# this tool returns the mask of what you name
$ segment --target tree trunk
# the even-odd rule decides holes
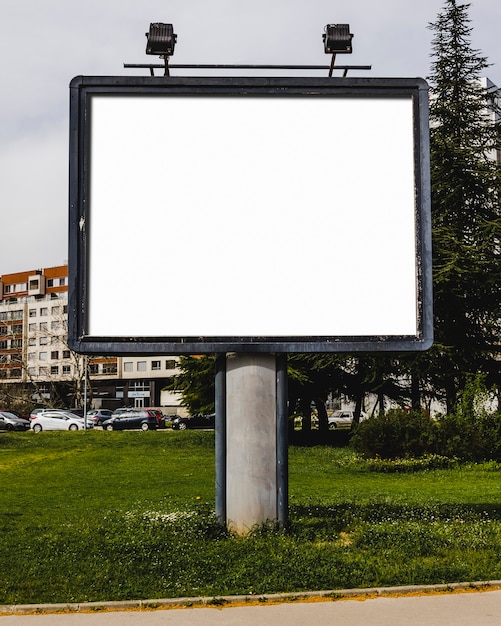
[[[419,377],[414,371],[411,375],[411,406],[413,410],[418,411],[421,409],[421,402],[420,381]]]
[[[325,434],[327,433],[329,429],[328,422],[328,418],[327,411],[325,406],[325,402],[320,399],[316,398],[314,401],[317,409],[318,421],[319,429],[320,433]]]
[[[311,433],[311,428],[312,424],[311,417],[311,413],[310,400],[303,399],[301,403],[302,427],[302,433]]]

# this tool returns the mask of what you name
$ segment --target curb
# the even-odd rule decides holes
[[[501,588],[501,580],[495,581],[482,581],[425,585],[364,588],[321,591],[299,592],[273,594],[226,596],[204,597],[189,597],[158,599],[91,602],[73,603],[0,605],[0,615],[42,614],[91,612],[169,609],[208,607],[219,608],[237,605],[259,605],[300,602],[331,601],[355,599],[364,600],[387,596],[403,596],[450,593],[459,592],[492,591]]]

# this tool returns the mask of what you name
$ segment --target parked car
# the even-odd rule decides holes
[[[87,412],[87,418],[88,422],[92,421],[94,425],[102,426],[103,422],[109,419],[113,416],[113,411],[106,409],[95,409]]]
[[[351,427],[353,422],[354,416],[354,411],[350,410],[337,410],[332,413],[328,418],[328,423],[330,428],[345,427]],[[360,422],[368,417],[362,412],[360,416]]]
[[[183,417],[178,417],[172,420],[172,428],[176,430],[197,429],[215,429],[215,414],[207,414],[209,415],[200,414],[191,416]]]
[[[0,413],[4,413],[5,412],[13,414],[13,415],[19,419],[21,419],[25,420],[29,422],[30,417],[29,416],[29,415],[22,414],[15,410],[8,408],[3,408],[5,409],[0,409]]]
[[[160,428],[164,428],[165,426],[165,418],[163,413],[159,409],[151,408],[146,408],[145,410],[149,411],[149,412],[154,414],[157,420],[158,426]]]
[[[57,409],[45,408],[35,408],[31,411],[30,416],[30,420],[34,419],[36,416],[42,413],[48,411],[52,411]]]
[[[80,417],[84,417],[84,409],[82,408],[64,408],[66,409],[61,409],[67,412],[70,412]]]
[[[102,424],[104,430],[114,430],[139,429],[144,431],[158,428],[158,423],[157,418],[154,412],[149,410],[141,409],[136,410],[132,409],[114,415]]]
[[[119,415],[126,412],[136,410],[132,407],[121,407],[114,410],[113,413],[114,416]]]
[[[48,410],[38,414],[33,418],[31,420],[31,429],[35,432],[40,432],[43,430],[83,430],[85,427],[85,423],[83,418],[66,411],[60,410]],[[93,428],[93,423],[87,424],[87,428]]]
[[[14,414],[10,412],[6,411],[0,411],[0,430],[7,431],[25,431],[30,429],[30,425],[29,421],[25,419],[19,418]]]

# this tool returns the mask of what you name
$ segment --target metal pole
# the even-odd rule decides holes
[[[215,506],[216,518],[219,523],[223,525],[226,523],[226,353],[221,353],[216,355],[215,396],[215,446],[216,468],[216,493]]]
[[[276,397],[277,461],[277,509],[278,521],[281,526],[285,526],[288,521],[288,399],[287,376],[287,354],[277,354],[276,359],[277,393]]]
[[[322,71],[334,69],[339,70],[372,70],[372,65],[342,65],[334,66],[331,59],[331,65],[269,65],[247,64],[169,64],[169,69],[228,69],[235,70],[239,69],[252,70],[261,70],[265,69],[276,70],[307,70]],[[158,64],[128,63],[122,65],[127,69],[149,69],[151,76],[154,69],[165,69],[165,65]]]
[[[86,354],[83,359],[84,375],[84,426],[84,430],[87,430],[87,388],[88,380],[87,382],[88,361],[88,357]]]

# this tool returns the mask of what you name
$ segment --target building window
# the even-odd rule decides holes
[[[60,327],[60,322],[57,320],[51,322],[51,330],[58,330]]]
[[[37,313],[36,309],[29,309],[29,310],[28,314],[30,318],[32,317],[36,317]]]
[[[171,369],[175,369],[177,364],[176,360],[172,360],[166,360],[165,364],[165,368],[168,370]]]
[[[34,367],[29,367],[27,371],[29,376],[35,376],[36,374],[36,368]]]
[[[28,352],[27,357],[29,362],[36,359],[36,352]]]
[[[70,357],[70,350],[63,350],[62,354],[62,358],[65,359],[69,359]]]
[[[99,372],[99,365],[97,364],[90,364],[89,367],[89,373],[92,375],[97,375]]]
[[[11,319],[14,320],[19,320],[23,318],[23,314],[22,310],[15,310],[17,311],[12,311],[11,315]]]
[[[59,315],[60,313],[60,306],[58,305],[54,306],[52,306],[51,310],[51,314],[54,315]]]
[[[54,285],[54,279],[48,279],[47,282],[47,286],[49,287],[53,287]]]
[[[155,361],[152,361],[152,370],[160,370],[161,368],[161,361],[157,360],[153,360]]]
[[[43,366],[39,368],[39,375],[42,376],[48,376],[49,374],[49,368],[44,366]]]
[[[59,351],[51,351],[51,360],[58,360],[59,358]]]
[[[34,279],[29,281],[29,288],[30,290],[34,290],[39,289],[39,279]]]
[[[7,349],[7,340],[0,340],[0,349]]]
[[[40,310],[40,316],[47,316],[48,314],[48,308],[46,307],[42,307]]]
[[[105,374],[116,374],[117,372],[117,367],[116,363],[104,363],[103,366],[102,373]]]
[[[22,334],[23,327],[22,326],[22,325],[17,324],[12,326],[12,333],[15,334]]]
[[[124,362],[124,372],[132,372],[133,370],[133,363],[131,362]]]
[[[67,314],[68,310],[68,305],[63,305],[63,314]]]
[[[47,322],[41,322],[39,325],[39,330],[42,331],[46,331],[48,330],[48,326]]]
[[[35,337],[30,337],[28,341],[28,345],[30,346],[34,346],[36,345],[37,341]]]
[[[63,375],[71,375],[71,366],[67,365],[63,365],[62,367],[62,371]]]
[[[40,352],[39,355],[39,360],[42,361],[46,361],[48,356],[48,353],[46,352]]]
[[[7,335],[8,333],[8,327],[6,325],[2,325],[1,327],[0,325],[0,335]]]
[[[39,338],[39,345],[47,345],[48,341],[48,338],[45,336]]]
[[[28,329],[31,333],[32,332],[36,331],[36,323],[31,323],[28,325]]]
[[[148,381],[140,380],[136,381],[134,381],[130,384],[129,389],[129,391],[149,391],[150,389],[150,385]]]
[[[22,339],[12,339],[11,342],[11,348],[21,348],[22,346]]]
[[[147,371],[147,362],[145,361],[138,361],[137,364],[137,371]]]
[[[51,375],[58,375],[59,373],[59,366],[55,365],[57,366],[51,366],[50,371]]]

